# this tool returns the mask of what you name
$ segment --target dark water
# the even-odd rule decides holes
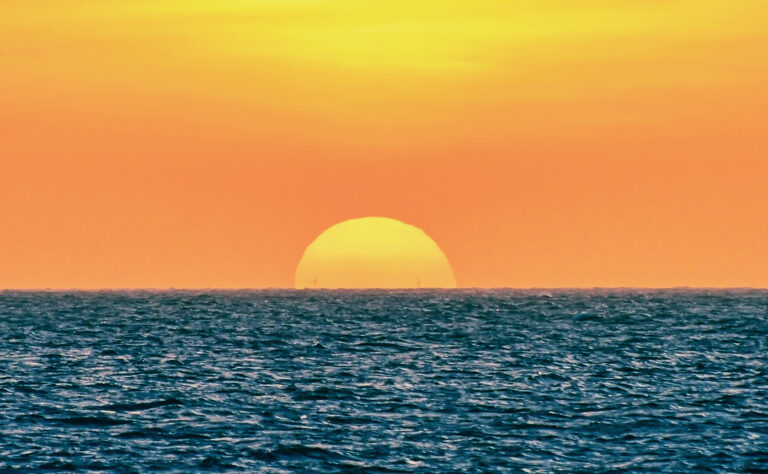
[[[317,292],[268,291],[196,293],[0,293],[0,470],[129,470],[313,472],[413,472],[733,471],[768,470],[768,292],[744,291],[718,292]]]

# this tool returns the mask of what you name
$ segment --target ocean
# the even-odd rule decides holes
[[[630,471],[711,472],[768,471],[768,291],[667,290],[309,291],[266,290],[252,291],[0,292],[0,470],[234,472],[623,472]]]

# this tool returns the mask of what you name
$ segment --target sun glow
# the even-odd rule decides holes
[[[323,232],[307,248],[297,268],[295,280],[295,288],[455,288],[456,282],[449,261],[437,244],[420,229],[394,219],[379,217],[368,217],[349,220],[335,225]]]

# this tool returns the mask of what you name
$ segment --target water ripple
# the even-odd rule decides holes
[[[768,295],[767,291],[499,291],[438,292],[331,291],[129,292],[0,292],[0,449],[0,470],[212,471],[319,472],[470,472],[760,471],[768,466]]]

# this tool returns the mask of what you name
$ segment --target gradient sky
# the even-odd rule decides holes
[[[386,0],[8,0],[0,3],[0,288],[211,287],[292,286],[295,268],[306,246],[327,227],[345,219],[372,215],[393,217],[422,228],[440,245],[451,261],[459,286],[553,287],[558,286],[768,286],[768,3],[763,0]]]

